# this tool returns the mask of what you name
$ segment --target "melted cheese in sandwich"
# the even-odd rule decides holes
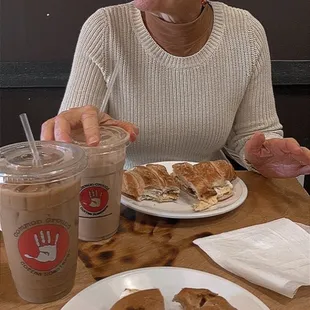
[[[231,196],[232,194],[233,185],[229,181],[225,181],[225,186],[219,187],[215,187],[214,190],[216,191],[218,199],[221,200],[223,198],[227,198]]]
[[[192,206],[195,212],[198,212],[206,210],[212,207],[218,203],[218,201],[217,196],[212,196],[214,197],[210,197],[207,201],[200,201]]]

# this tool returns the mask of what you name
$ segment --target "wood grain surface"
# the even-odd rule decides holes
[[[279,180],[269,180],[250,172],[240,172],[238,174],[248,187],[249,193],[247,200],[241,207],[229,213],[212,218],[192,220],[174,220],[158,218],[145,215],[124,208],[121,219],[121,225],[118,234],[108,241],[94,242],[80,242],[79,249],[79,256],[84,265],[79,261],[75,286],[72,292],[65,298],[56,302],[45,305],[31,305],[21,300],[16,293],[7,262],[3,241],[1,241],[0,305],[0,309],[34,309],[59,309],[79,291],[96,281],[123,271],[152,266],[174,266],[191,268],[208,272],[225,278],[243,287],[258,297],[272,310],[303,310],[310,309],[310,287],[302,287],[297,293],[294,299],[290,299],[261,287],[252,284],[226,271],[213,262],[209,257],[196,246],[192,244],[193,240],[200,237],[212,235],[274,220],[284,217],[310,226],[310,197],[295,179]]]

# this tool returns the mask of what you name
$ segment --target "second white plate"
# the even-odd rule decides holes
[[[228,199],[219,203],[214,207],[208,210],[200,212],[194,212],[191,206],[197,200],[182,192],[179,199],[174,202],[159,203],[151,201],[143,201],[139,202],[124,196],[121,199],[121,203],[125,206],[142,213],[165,218],[187,219],[202,218],[215,216],[229,212],[239,207],[245,200],[247,198],[248,192],[246,185],[240,178],[236,178],[233,182],[234,188],[234,195]],[[160,162],[156,164],[164,165],[170,174],[172,171],[172,165],[178,162]]]
[[[211,274],[196,270],[183,268],[169,267],[156,267],[152,268],[139,269],[126,272],[109,277],[94,284],[84,290],[78,294],[61,309],[64,310],[108,310],[120,299],[121,295],[125,289],[142,289],[159,288],[165,299],[165,309],[170,310],[181,310],[180,305],[172,301],[173,297],[183,288],[187,287],[192,288],[205,288],[217,293],[223,297],[233,306],[239,310],[270,310],[267,306],[256,297],[241,287],[223,278]]]

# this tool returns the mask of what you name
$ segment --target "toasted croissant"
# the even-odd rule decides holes
[[[177,184],[174,180],[168,173],[165,167],[161,165],[151,164],[153,165],[141,166],[135,167],[134,169],[124,172],[122,190],[123,194],[138,201],[147,200],[151,200],[159,202],[165,202],[177,200],[180,194],[180,190]]]

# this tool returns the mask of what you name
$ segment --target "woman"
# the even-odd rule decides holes
[[[76,50],[71,74],[59,115],[43,124],[41,137],[45,140],[71,141],[70,130],[83,125],[89,146],[99,143],[99,124],[115,125],[122,127],[129,132],[133,142],[140,131],[139,138],[128,150],[127,167],[163,160],[179,160],[196,161],[211,160],[225,157],[224,152],[244,166],[257,171],[267,177],[291,177],[310,173],[310,151],[302,147],[292,138],[283,139],[283,132],[276,112],[272,87],[270,57],[266,35],[260,23],[247,11],[230,7],[222,3],[197,0],[136,0],[131,3],[99,9],[87,20],[82,29]],[[121,69],[106,110],[101,106],[108,81],[118,59],[121,63]]]

